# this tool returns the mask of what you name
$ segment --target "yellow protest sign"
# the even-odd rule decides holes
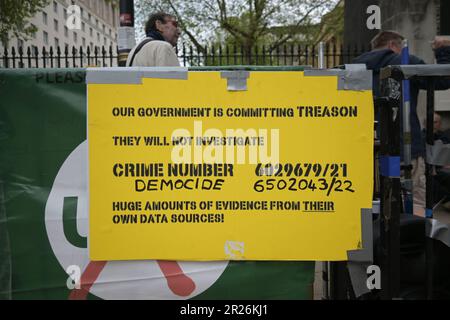
[[[106,71],[88,71],[88,106],[90,255],[92,260],[162,259],[171,260],[317,260],[322,261],[347,260],[347,251],[361,249],[361,209],[371,207],[373,164],[373,104],[371,91],[347,88],[342,76],[292,71],[255,71],[225,75],[220,72],[183,71],[181,77],[151,71],[149,78],[131,69],[124,72],[140,79],[130,83],[121,83]]]

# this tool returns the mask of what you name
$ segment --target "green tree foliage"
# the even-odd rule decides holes
[[[33,17],[39,10],[48,5],[49,0],[0,0],[0,40],[5,47],[6,47],[11,36],[20,39],[27,39],[37,31],[35,26],[34,26],[29,23],[29,19]]]
[[[272,48],[282,45],[291,40],[296,35],[287,29],[283,32],[273,33],[272,29],[277,26],[289,26],[293,28],[303,27],[319,23],[321,16],[335,7],[339,0],[210,0],[196,1],[174,0],[136,0],[137,21],[144,22],[148,14],[157,11],[164,11],[175,15],[180,23],[184,39],[195,45],[200,52],[204,50],[202,44],[218,42],[223,43],[232,43],[242,47],[247,51],[251,50],[254,46],[270,41]]]
[[[339,2],[333,10],[324,16],[319,26],[317,34],[312,34],[311,43],[316,44],[321,41],[327,41],[332,36],[336,42],[343,43],[344,31],[344,1],[340,0]]]

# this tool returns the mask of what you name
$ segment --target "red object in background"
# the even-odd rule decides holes
[[[120,15],[120,25],[123,26],[133,26],[134,22],[133,24],[134,18],[133,20],[133,15],[129,13],[124,13]]]

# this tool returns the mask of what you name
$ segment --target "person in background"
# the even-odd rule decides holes
[[[158,12],[149,16],[149,18],[145,26],[146,38],[133,48],[128,57],[126,66],[141,66],[145,67],[166,66],[180,66],[179,61],[174,49],[180,35],[180,30],[177,21],[173,16],[163,12]]]
[[[439,140],[443,141],[444,144],[449,144],[450,142],[450,138],[448,130],[444,131],[442,129],[442,120],[441,115],[437,112],[434,113],[433,126],[433,131],[435,140]]]
[[[450,201],[450,165],[445,165],[443,166],[435,166],[433,176],[434,183],[433,184],[434,204],[435,206],[438,202],[447,203]],[[441,115],[437,112],[435,112],[433,122],[433,132],[435,141],[440,140],[444,144],[450,144],[450,130],[442,130],[442,124]],[[426,132],[424,128],[423,132],[424,138],[426,133]]]
[[[445,47],[450,47],[450,39],[443,37],[437,36],[434,41],[435,43],[438,42],[440,46]]]
[[[425,164],[424,160],[425,154],[425,142],[422,136],[422,132],[419,119],[417,113],[417,105],[419,90],[426,89],[426,82],[411,80],[410,90],[411,102],[410,116],[412,143],[411,142],[413,192],[414,208],[414,214],[424,216],[425,212]],[[394,31],[382,31],[371,40],[372,50],[354,59],[353,63],[365,64],[369,70],[373,70],[373,92],[375,97],[380,97],[380,70],[385,67],[391,65],[401,65],[401,60],[402,42],[405,38],[400,34]],[[432,44],[436,59],[438,64],[450,64],[450,41],[442,37],[436,37]],[[450,88],[450,80],[441,80],[436,83],[436,90],[444,90]],[[414,65],[421,64],[425,64],[424,60],[412,55],[410,57],[410,64]]]

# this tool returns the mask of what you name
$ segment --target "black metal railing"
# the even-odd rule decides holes
[[[266,46],[256,46],[248,50],[242,46],[207,46],[200,48],[183,45],[179,45],[176,50],[181,66],[212,66],[245,65],[291,66],[302,65],[318,66],[319,46],[299,45],[285,45],[276,47]],[[0,68],[72,68],[93,66],[102,67],[118,66],[118,49],[111,47],[70,47],[44,47],[40,48],[32,47],[5,48],[0,51]],[[353,59],[368,49],[363,46],[338,46],[334,44],[325,44],[324,49],[324,59],[325,67],[329,68],[347,63],[351,63]]]
[[[92,49],[88,46],[87,48],[79,47],[66,47],[62,49],[60,47],[52,48],[43,47],[40,49],[34,46],[25,48],[21,47],[8,49],[4,48],[3,52],[0,52],[0,67],[5,68],[72,68],[92,66],[104,67],[117,66],[117,51],[110,46],[107,50],[105,47],[95,47]]]
[[[319,46],[301,45],[285,45],[276,47],[266,46],[256,46],[250,49],[246,49],[242,46],[211,46],[198,49],[182,45],[177,48],[177,53],[182,65],[187,66],[216,66],[239,65],[259,65],[282,66],[311,65],[309,66],[318,67],[318,62]],[[324,57],[325,67],[329,68],[351,62],[355,58],[367,50],[364,46],[338,46],[334,44],[326,44],[324,47]]]

